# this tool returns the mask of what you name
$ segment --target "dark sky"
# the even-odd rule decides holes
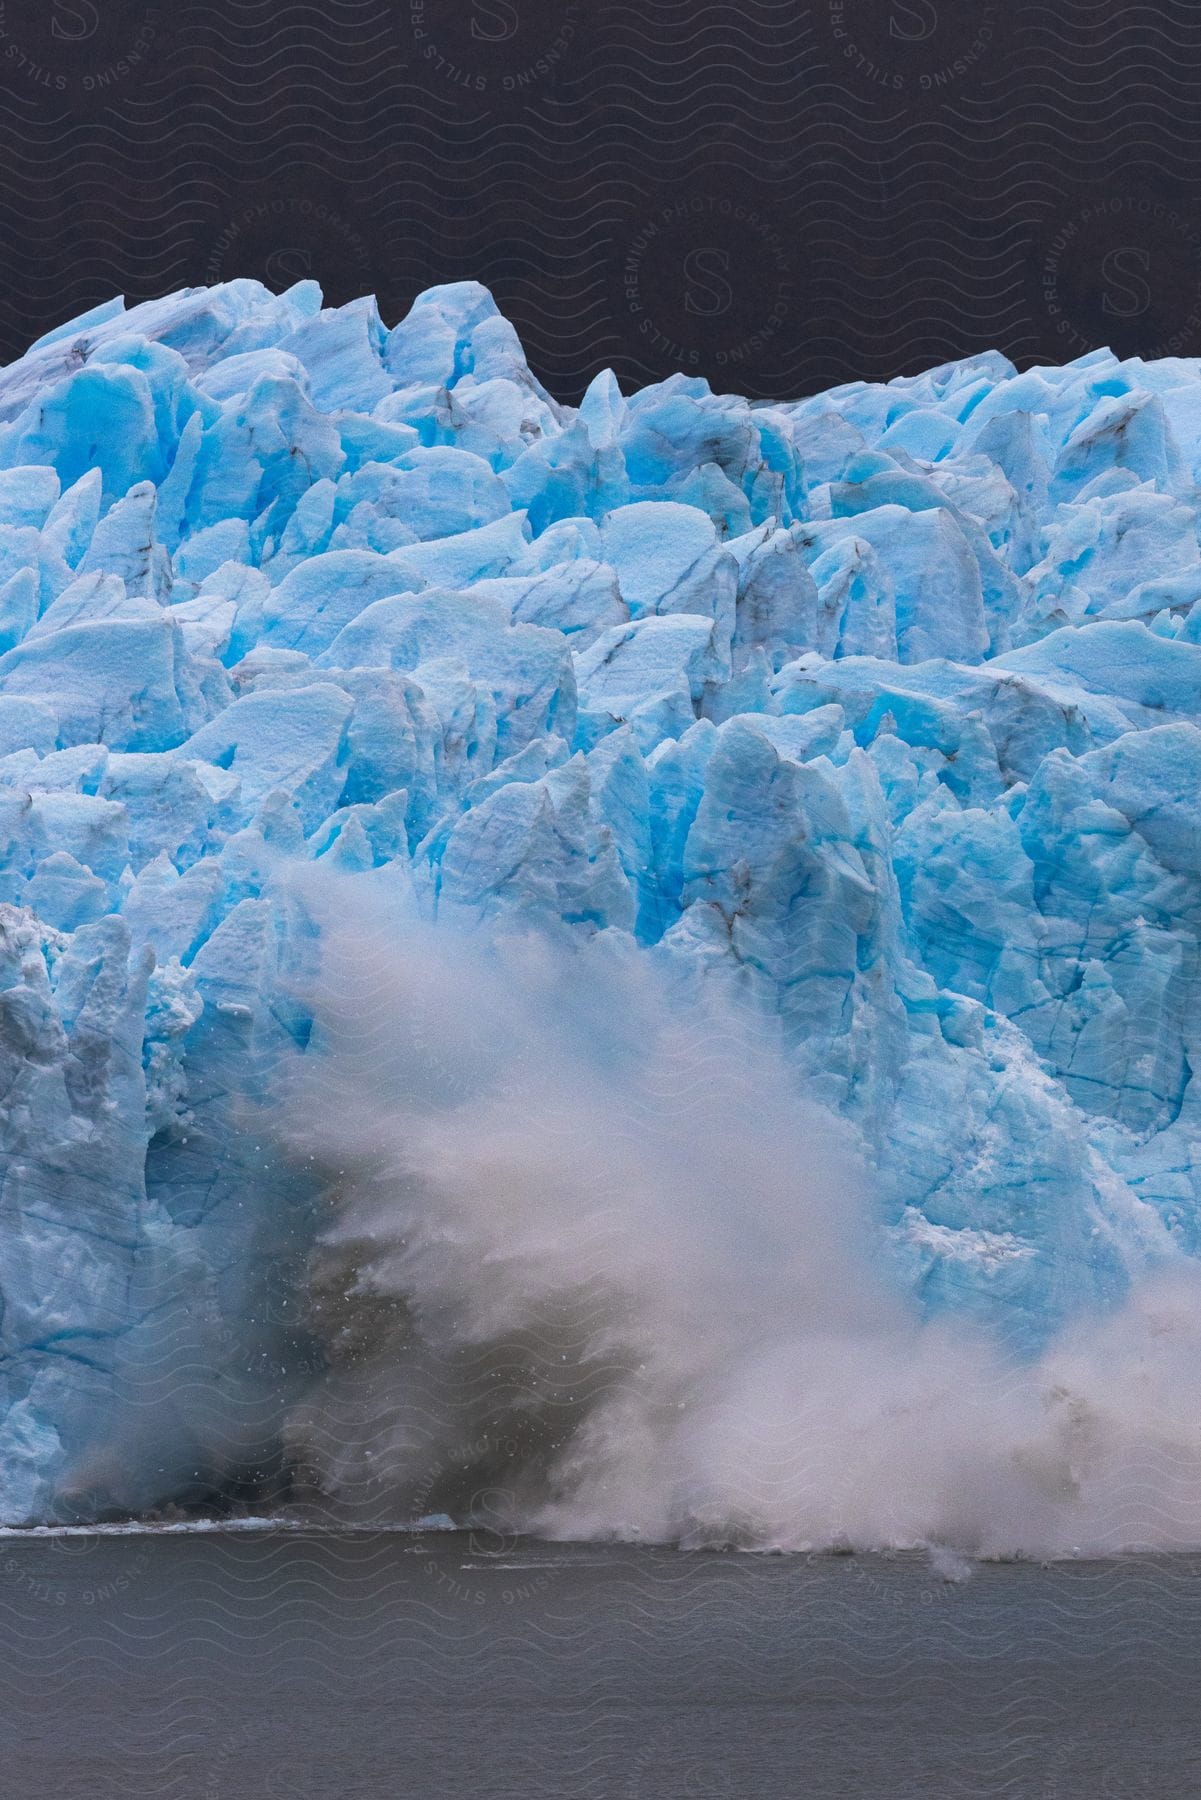
[[[695,0],[0,0],[0,359],[10,359],[37,333],[118,290],[135,298],[248,273],[278,286],[315,274],[333,302],[374,290],[389,323],[431,282],[474,276],[488,283],[523,335],[534,368],[568,400],[606,363],[630,386],[684,367],[727,389],[785,397],[858,377],[887,377],[994,344],[1018,361],[1064,360],[1106,341],[1122,352],[1201,354],[1201,7],[1191,0]]]

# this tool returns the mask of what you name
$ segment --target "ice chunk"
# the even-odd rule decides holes
[[[687,613],[647,617],[609,629],[575,659],[582,717],[593,734],[600,734],[621,722],[630,722],[644,751],[694,723],[697,705],[710,685],[719,683],[727,666],[714,624],[704,616]]]
[[[341,688],[317,681],[308,687],[252,694],[239,699],[180,746],[182,756],[210,761],[238,778],[243,802],[252,809],[274,791],[285,794],[311,828],[335,808],[341,788],[341,765],[344,734],[353,703]]]

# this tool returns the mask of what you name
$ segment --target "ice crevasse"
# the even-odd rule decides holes
[[[1111,1301],[1146,1260],[1198,1251],[1201,866],[1201,363],[1089,357],[1020,373],[994,352],[885,384],[854,383],[796,403],[754,404],[680,375],[627,397],[606,371],[573,409],[544,391],[486,289],[469,282],[429,290],[390,331],[370,299],[329,310],[312,282],[278,296],[249,280],[127,308],[114,301],[50,334],[0,375],[0,1517],[49,1517],[106,1441],[136,1447],[105,1475],[97,1506],[150,1506],[197,1490],[261,1436],[279,1399],[270,1366],[307,1231],[304,1195],[248,1128],[243,1104],[305,1030],[283,866],[324,861],[351,880],[390,868],[422,912],[624,933],[656,957],[735,977],[778,1017],[799,1077],[851,1122],[877,1175],[882,1232],[923,1306],[982,1315],[1034,1348],[1072,1308]]]

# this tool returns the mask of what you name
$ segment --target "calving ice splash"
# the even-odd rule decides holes
[[[1201,367],[1094,355],[1021,374],[993,353],[885,385],[853,384],[798,403],[756,406],[681,376],[628,397],[603,373],[576,409],[555,403],[529,372],[512,328],[477,284],[431,289],[390,332],[369,300],[327,311],[311,282],[278,296],[243,280],[126,310],[116,301],[53,333],[0,375],[0,1154],[2,1158],[0,1516],[10,1524],[264,1501],[351,1521],[441,1514],[502,1529],[780,1546],[942,1543],[985,1554],[1201,1544],[1198,1003],[1201,750]]]

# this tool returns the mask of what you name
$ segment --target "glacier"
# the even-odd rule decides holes
[[[369,299],[330,309],[311,281],[278,295],[242,279],[130,307],[114,300],[50,333],[0,374],[0,1518],[12,1523],[207,1503],[270,1478],[323,1355],[304,1302],[322,1187],[280,1151],[270,1109],[277,1070],[305,1057],[315,1025],[305,986],[321,936],[299,870],[346,895],[392,893],[424,927],[537,928],[566,943],[602,939],[679,980],[740,994],[774,1022],[798,1088],[841,1121],[871,1176],[873,1222],[893,1280],[927,1319],[964,1318],[1033,1359],[1075,1318],[1110,1315],[1149,1270],[1186,1267],[1201,1251],[1201,808],[1201,362],[1090,356],[1021,372],[991,351],[887,384],[856,382],[795,403],[752,403],[682,374],[629,396],[603,371],[574,408],[547,393],[486,288],[468,281],[428,290],[392,330]]]

